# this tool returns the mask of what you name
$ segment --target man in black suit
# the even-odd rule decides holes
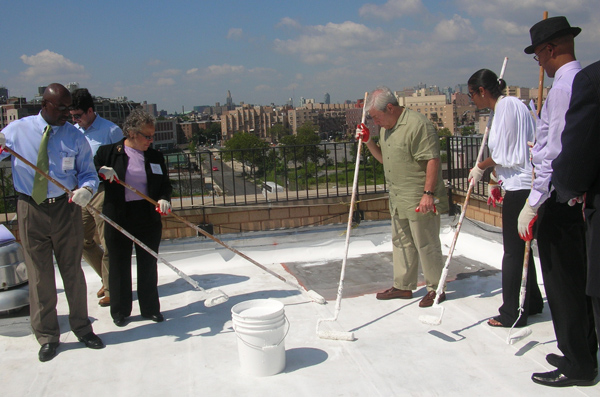
[[[561,150],[561,136],[565,127],[565,115],[569,107],[571,98],[576,96],[572,91],[573,81],[582,67],[575,57],[574,39],[582,30],[577,27],[571,27],[564,15],[543,20],[535,24],[530,30],[532,44],[525,49],[526,54],[535,54],[534,58],[550,78],[555,79],[545,101],[537,124],[536,141],[532,149],[532,162],[536,171],[531,191],[518,220],[519,235],[525,240],[532,238],[532,225],[537,227],[536,236],[546,295],[551,314],[558,348],[563,355],[550,354],[545,358],[556,370],[534,373],[531,378],[536,383],[553,387],[594,384],[597,373],[597,355],[598,347],[590,301],[585,292],[587,267],[586,262],[585,229],[581,203],[564,204],[557,200],[557,192],[550,187],[554,170],[552,164]]]
[[[600,217],[595,214],[596,210],[600,208],[600,156],[598,152],[600,145],[600,60],[581,70],[576,76],[573,82],[571,99],[569,109],[566,114],[566,124],[561,137],[562,147],[561,154],[551,163],[554,170],[552,178],[552,184],[556,189],[559,201],[565,202],[585,196],[584,214],[586,227],[587,265],[587,275],[586,294],[591,297],[597,334],[600,326]]]

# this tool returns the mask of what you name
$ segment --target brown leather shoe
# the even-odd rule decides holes
[[[432,290],[427,293],[422,299],[419,303],[419,307],[428,307],[432,306],[435,300],[436,294],[436,292]],[[445,301],[446,297],[445,292],[442,292],[440,296],[438,304],[444,301]]]
[[[110,297],[106,297],[106,296],[99,300],[99,305],[102,307],[106,307],[110,306]]]
[[[412,290],[403,290],[392,287],[392,288],[376,294],[376,299],[380,300],[401,299],[412,299]]]
[[[100,290],[97,293],[97,297],[100,298],[104,297],[105,295],[105,290],[103,285]]]

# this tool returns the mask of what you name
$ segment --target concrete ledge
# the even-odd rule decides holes
[[[174,209],[174,213],[195,225],[204,224],[213,224],[215,234],[237,233],[251,231],[271,230],[295,228],[305,226],[315,226],[329,224],[343,224],[347,223],[350,201],[350,197],[333,197],[329,198],[309,199],[284,202],[268,203],[251,206],[239,206],[209,207],[190,209]],[[368,193],[359,195],[356,206],[363,214],[365,220],[381,220],[390,219],[389,208],[389,202],[387,193]],[[480,221],[498,227],[502,226],[501,213],[502,207],[488,207],[486,201],[471,196],[466,215],[468,218]],[[172,217],[162,217],[163,226],[162,239],[172,239],[195,236],[197,232],[182,222]],[[18,225],[15,219],[5,224],[18,240]],[[465,193],[453,192],[453,202],[460,205],[464,203]],[[11,219],[15,218],[13,213]]]

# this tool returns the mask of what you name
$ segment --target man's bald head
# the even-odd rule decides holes
[[[49,125],[56,126],[62,126],[70,119],[70,111],[72,100],[70,92],[62,85],[58,83],[54,83],[47,86],[42,97],[42,116]]]

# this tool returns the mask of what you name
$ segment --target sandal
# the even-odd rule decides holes
[[[496,317],[490,318],[487,323],[489,326],[494,327],[504,327],[504,326],[499,320],[500,316],[498,316]]]

